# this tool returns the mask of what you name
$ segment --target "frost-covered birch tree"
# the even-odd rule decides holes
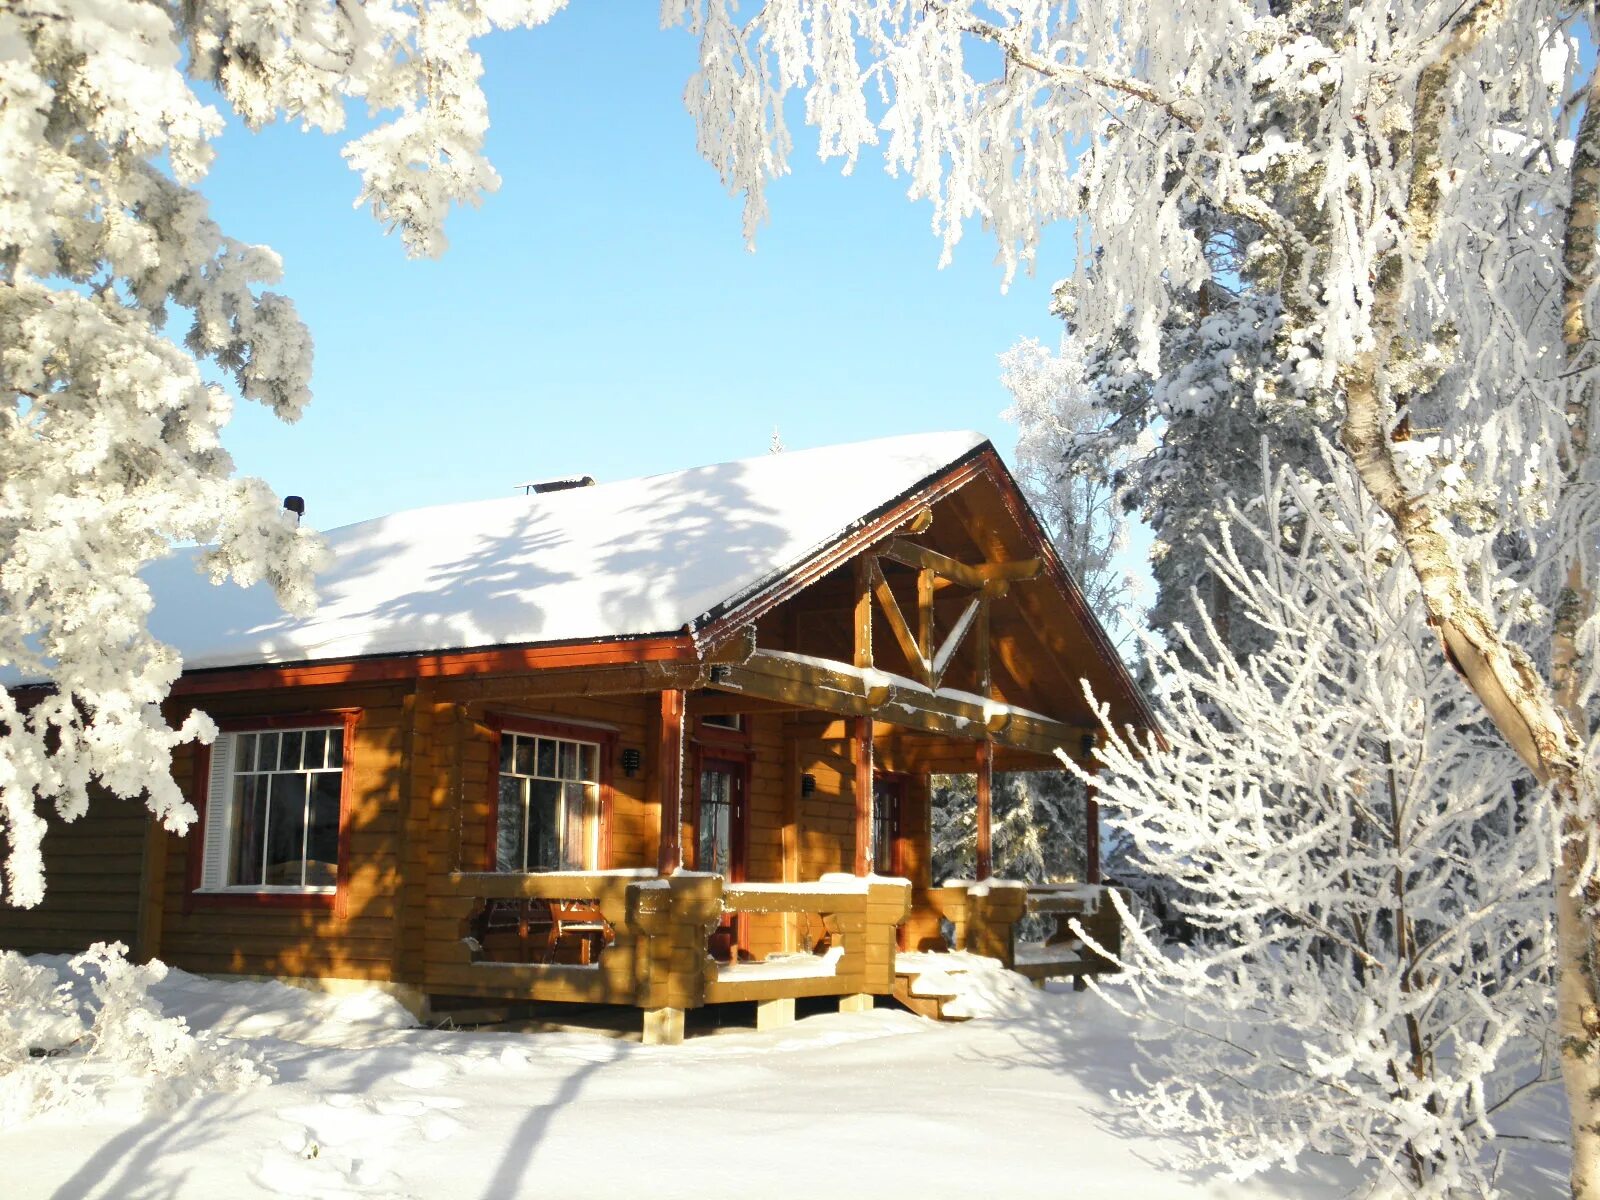
[[[1032,265],[1045,224],[1072,221],[1079,237],[1067,297],[1077,336],[1107,352],[1121,346],[1129,369],[1159,374],[1167,317],[1213,279],[1201,209],[1248,229],[1252,286],[1282,313],[1270,345],[1283,370],[1262,385],[1330,420],[1348,464],[1393,527],[1418,583],[1427,618],[1412,635],[1440,651],[1531,776],[1558,798],[1564,832],[1553,880],[1560,933],[1558,1028],[1574,1137],[1573,1195],[1600,1197],[1600,995],[1596,989],[1596,623],[1592,584],[1597,468],[1589,449],[1593,414],[1595,237],[1600,187],[1600,92],[1577,47],[1596,43],[1594,9],[1542,2],[1199,4],[1184,0],[1115,0],[1095,5],[967,0],[773,0],[745,18],[726,0],[667,0],[664,12],[700,37],[702,69],[687,89],[704,154],[745,202],[748,233],[765,217],[764,183],[785,171],[792,147],[786,98],[799,92],[823,153],[850,166],[877,145],[914,200],[927,202],[947,256],[974,218],[995,234],[1005,272]]]
[[[1108,616],[1121,615],[1124,626],[1133,627],[1137,615],[1126,611],[1136,598],[1135,582],[1115,558],[1127,542],[1127,521],[1114,468],[1093,473],[1074,469],[1079,445],[1098,440],[1107,419],[1105,407],[1096,403],[1078,343],[1066,337],[1054,353],[1035,339],[1023,339],[1001,356],[1001,382],[1013,399],[1003,416],[1017,426],[1018,440],[1015,457],[1017,479],[1094,612]]]
[[[494,28],[543,22],[566,0],[469,0],[261,3],[251,0],[17,0],[0,6],[0,396],[0,699],[0,901],[30,907],[44,896],[42,804],[70,820],[85,811],[90,784],[146,803],[169,828],[184,829],[195,816],[169,777],[172,746],[212,732],[203,716],[171,729],[159,708],[182,664],[147,632],[150,597],[137,572],[181,540],[211,545],[202,562],[215,581],[270,581],[286,607],[306,608],[320,542],[285,515],[263,481],[237,478],[220,438],[234,399],[209,376],[292,422],[310,398],[311,341],[290,300],[272,290],[282,264],[270,249],[233,240],[211,219],[201,188],[227,108],[254,129],[283,116],[325,133],[341,130],[351,100],[387,118],[344,148],[365,205],[417,255],[441,252],[446,211],[494,189],[498,180],[481,152],[488,119],[472,40]]]
[[[1550,791],[1534,785],[1426,632],[1427,609],[1392,528],[1345,463],[1333,462],[1325,485],[1278,473],[1251,521],[1236,518],[1212,549],[1212,567],[1235,598],[1234,617],[1258,627],[1257,650],[1240,662],[1208,622],[1183,653],[1150,640],[1169,744],[1160,754],[1114,733],[1103,751],[1101,785],[1140,865],[1178,884],[1182,916],[1205,936],[1189,949],[1131,939],[1139,989],[1155,1015],[1183,1033],[1166,1041],[1139,1107],[1160,1129],[1194,1135],[1201,1158],[1246,1174],[1313,1150],[1360,1159],[1385,1191],[1412,1196],[1492,1195],[1494,1122],[1506,1103],[1554,1070],[1550,979],[1554,947],[1549,882],[1555,845]]]

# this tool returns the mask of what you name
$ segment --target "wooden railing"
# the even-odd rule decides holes
[[[630,873],[551,873],[543,874],[451,873],[429,901],[424,987],[431,992],[502,999],[634,1005],[645,1010],[646,1041],[681,1040],[683,1011],[711,1003],[824,995],[867,996],[890,993],[894,980],[895,930],[910,910],[910,883],[833,875],[814,885],[728,884],[719,876],[680,872],[666,878]],[[472,931],[486,904],[496,901],[588,902],[608,925],[610,939],[590,963],[490,962]],[[708,939],[729,913],[796,913],[820,917],[831,943],[824,962],[808,963],[802,958],[721,967],[707,952]]]
[[[1094,884],[1026,885],[1009,881],[991,880],[978,884],[958,883],[931,890],[930,899],[953,925],[952,948],[998,959],[1008,968],[1034,979],[1109,973],[1119,969],[1114,961],[1090,948],[1072,929],[1073,922],[1110,955],[1120,955],[1122,922],[1106,893],[1111,889]],[[1022,941],[1017,930],[1028,914],[1044,918],[1050,927],[1042,940]]]
[[[801,914],[819,918],[829,938],[825,954],[798,954],[763,962],[719,967],[707,990],[706,1002],[772,999],[811,996],[888,994],[894,986],[895,930],[910,912],[910,882],[902,880],[869,880],[835,874],[815,884],[729,883],[723,887],[723,907],[728,913]]]

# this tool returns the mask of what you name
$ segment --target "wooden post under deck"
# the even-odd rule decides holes
[[[977,809],[976,820],[977,830],[976,875],[979,882],[992,876],[992,856],[991,847],[993,751],[992,744],[986,740],[977,743]]]
[[[682,865],[681,835],[683,811],[682,799],[685,692],[680,689],[665,689],[660,694],[660,705],[656,773],[657,796],[661,825],[657,867],[663,875],[672,873]]]

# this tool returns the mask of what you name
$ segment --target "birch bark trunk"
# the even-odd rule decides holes
[[[1573,1197],[1600,1196],[1600,1005],[1596,985],[1597,916],[1595,887],[1581,885],[1593,831],[1587,827],[1577,794],[1564,796],[1568,806],[1556,883],[1558,950],[1557,1023],[1562,1036],[1561,1060],[1571,1122],[1573,1158],[1571,1176]],[[1576,141],[1563,244],[1563,345],[1570,375],[1592,368],[1595,349],[1588,314],[1589,296],[1596,282],[1596,237],[1600,219],[1600,73],[1591,75]],[[1552,631],[1552,680],[1558,705],[1571,729],[1584,730],[1586,721],[1582,696],[1582,666],[1577,631],[1594,606],[1586,571],[1587,546],[1572,547],[1573,556]],[[1588,454],[1592,408],[1590,387],[1583,386],[1568,405],[1570,441],[1565,463],[1569,480],[1575,478]]]
[[[1554,880],[1558,943],[1557,1022],[1562,1072],[1571,1118],[1573,1159],[1570,1183],[1573,1200],[1600,1200],[1600,1013],[1595,984],[1596,893],[1582,886],[1594,830],[1589,828],[1593,785],[1585,770],[1586,716],[1579,701],[1579,662],[1576,631],[1592,602],[1579,556],[1572,569],[1553,633],[1552,680],[1546,681],[1527,652],[1509,638],[1473,594],[1450,522],[1429,495],[1410,492],[1396,463],[1388,421],[1394,398],[1386,393],[1388,357],[1400,342],[1406,254],[1420,264],[1435,233],[1442,166],[1439,157],[1448,81],[1456,60],[1479,42],[1498,16],[1498,6],[1480,5],[1458,27],[1446,50],[1419,79],[1412,136],[1412,175],[1406,215],[1410,242],[1378,264],[1373,314],[1374,347],[1341,376],[1347,409],[1340,437],[1366,489],[1391,518],[1417,573],[1429,617],[1449,658],[1535,778],[1553,787],[1563,807],[1562,843]],[[1565,279],[1563,339],[1569,364],[1586,365],[1593,352],[1585,308],[1595,280],[1595,227],[1600,215],[1600,92],[1592,76],[1575,154],[1563,252]],[[1568,409],[1572,427],[1567,470],[1575,474],[1587,450],[1589,407],[1585,394]]]

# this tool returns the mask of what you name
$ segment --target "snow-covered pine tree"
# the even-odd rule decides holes
[[[706,156],[746,202],[747,232],[765,216],[764,183],[787,169],[786,96],[801,89],[824,154],[853,165],[864,147],[882,144],[888,166],[910,178],[910,198],[929,201],[947,256],[975,215],[995,233],[1006,272],[1033,263],[1045,224],[1079,222],[1069,296],[1077,336],[1097,351],[1124,347],[1129,368],[1157,377],[1169,316],[1214,277],[1197,205],[1249,227],[1252,287],[1282,315],[1272,341],[1285,401],[1329,402],[1342,453],[1395,529],[1429,617],[1411,628],[1422,650],[1440,646],[1500,735],[1539,782],[1555,788],[1565,836],[1552,881],[1561,933],[1558,1020],[1574,1143],[1573,1195],[1600,1198],[1600,1031],[1595,902],[1600,793],[1596,738],[1597,622],[1591,563],[1600,517],[1600,466],[1589,451],[1594,417],[1596,229],[1600,216],[1600,84],[1578,46],[1597,43],[1595,9],[1536,2],[1285,4],[1221,8],[1191,0],[1115,0],[1090,6],[1043,0],[996,7],[974,0],[776,0],[741,18],[729,0],[672,0],[664,11],[701,37],[701,71],[688,90]]]
[[[1548,882],[1555,843],[1552,805],[1486,721],[1444,656],[1420,635],[1428,613],[1390,525],[1344,462],[1330,461],[1330,482],[1314,486],[1280,471],[1251,520],[1237,519],[1213,552],[1212,569],[1234,596],[1234,616],[1258,627],[1258,649],[1241,663],[1208,624],[1183,654],[1148,640],[1159,680],[1168,747],[1136,746],[1111,731],[1100,782],[1139,864],[1182,885],[1181,914],[1204,935],[1186,949],[1133,937],[1129,956],[1141,970],[1136,985],[1154,1016],[1183,1031],[1155,1054],[1158,1069],[1136,1106],[1159,1128],[1195,1137],[1199,1157],[1245,1175],[1314,1150],[1358,1159],[1385,1191],[1412,1196],[1490,1195],[1494,1122],[1500,1107],[1554,1064],[1550,1034],[1554,937]]]
[[[239,395],[292,422],[308,400],[312,344],[290,301],[268,290],[282,270],[272,250],[232,240],[211,220],[200,188],[224,122],[208,97],[222,101],[254,129],[283,115],[327,133],[341,129],[351,99],[393,117],[350,142],[344,154],[361,177],[361,196],[413,254],[438,254],[447,210],[495,189],[498,180],[481,152],[488,119],[472,40],[493,28],[544,21],[566,0],[447,0],[263,5],[252,0],[131,0],[110,4],[29,0],[0,6],[0,395],[0,745],[0,903],[33,906],[44,894],[41,803],[70,820],[85,811],[90,783],[146,802],[170,828],[184,829],[195,816],[169,776],[173,745],[212,732],[203,716],[170,730],[158,708],[182,664],[145,626],[151,599],[137,572],[181,540],[213,545],[203,564],[215,580],[270,581],[287,608],[306,608],[320,541],[286,516],[264,482],[237,478],[219,438],[233,401],[203,377],[202,363],[229,379]],[[17,692],[16,684],[44,680],[49,692]]]

